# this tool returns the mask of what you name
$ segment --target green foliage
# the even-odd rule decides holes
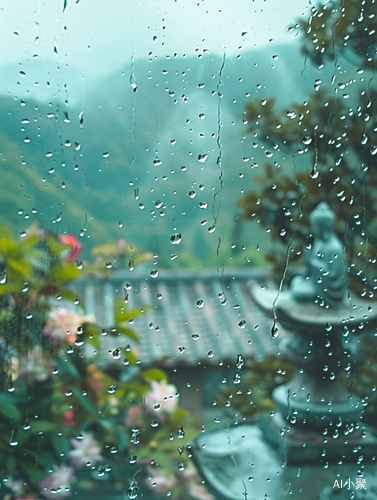
[[[317,7],[312,7],[312,12],[310,17],[306,22],[300,23],[304,36],[303,53],[319,66],[323,65],[326,59],[335,60],[340,54],[354,62],[360,67],[374,68],[374,59],[377,42],[377,20],[375,14],[375,0],[365,0],[361,3],[357,0],[333,0]]]
[[[241,372],[241,382],[237,384],[227,385],[221,388],[216,398],[217,406],[224,409],[224,411],[232,416],[237,413],[241,417],[251,418],[263,411],[270,411],[274,409],[275,405],[271,397],[272,390],[277,386],[289,381],[295,373],[296,368],[289,363],[278,360],[274,356],[270,355],[261,361],[253,360],[247,360]]]
[[[121,347],[114,351],[112,364],[101,369],[96,365],[97,356],[89,353],[101,346],[102,329],[74,306],[74,296],[68,286],[71,281],[85,273],[89,276],[98,275],[103,261],[81,266],[74,262],[82,248],[73,235],[56,236],[33,226],[20,239],[16,239],[8,228],[3,226],[0,230],[0,270],[1,274],[0,319],[0,468],[7,481],[3,480],[0,497],[4,499],[9,492],[26,495],[34,495],[46,488],[48,497],[55,481],[58,488],[65,473],[69,486],[72,482],[73,465],[81,469],[90,461],[97,474],[105,474],[104,462],[116,487],[123,491],[127,489],[138,467],[151,461],[156,452],[155,460],[170,473],[178,468],[177,447],[170,443],[169,435],[181,426],[185,426],[185,439],[178,439],[185,447],[197,430],[194,416],[180,409],[175,396],[176,388],[167,384],[167,376],[162,370],[152,367],[142,371],[138,367],[136,354],[128,345],[130,339],[137,343],[138,335],[129,326],[129,320],[141,314],[145,307],[128,310],[123,298],[114,301],[115,324],[109,328],[109,333],[118,339]],[[148,255],[142,256],[119,241],[116,245],[102,245],[93,250],[97,259],[113,258],[112,272],[125,264],[131,252],[133,261],[145,259]],[[142,438],[129,440],[129,435],[136,432],[136,426],[140,427]],[[127,462],[132,453],[137,457],[136,465]],[[189,493],[182,491],[182,498],[192,498]],[[55,308],[57,296],[59,307]]]
[[[358,294],[371,296],[377,274],[375,263],[377,258],[377,198],[375,192],[377,181],[376,157],[377,149],[377,131],[374,118],[377,111],[377,92],[371,83],[364,89],[356,84],[345,92],[342,87],[322,91],[318,82],[315,92],[304,103],[294,103],[285,111],[277,111],[274,98],[261,102],[254,100],[246,105],[245,113],[250,133],[256,134],[266,150],[287,155],[283,162],[267,163],[258,179],[261,188],[246,193],[238,203],[243,209],[243,220],[253,217],[270,230],[272,238],[285,246],[267,256],[280,276],[286,261],[286,248],[290,245],[289,260],[294,261],[301,257],[303,246],[311,242],[307,238],[309,228],[308,216],[318,203],[324,200],[329,202],[336,215],[336,230],[340,239],[345,243],[349,268],[349,284]],[[358,43],[363,36],[365,25],[372,29],[377,21],[367,16],[373,2],[364,2],[361,9],[359,2],[348,0],[344,2],[332,2],[316,10],[307,23],[302,25],[305,29],[304,51],[315,60],[333,56],[341,52],[339,47],[356,52],[360,49]],[[319,50],[310,46],[307,39],[318,38]],[[372,43],[376,35],[365,38]],[[348,34],[352,33],[354,38],[347,39]],[[362,12],[363,20],[357,21]],[[364,67],[369,66],[364,59]]]

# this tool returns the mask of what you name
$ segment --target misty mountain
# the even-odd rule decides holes
[[[267,159],[264,145],[247,133],[247,123],[243,122],[244,104],[251,99],[275,99],[279,108],[288,110],[291,103],[306,101],[317,79],[324,85],[331,80],[332,66],[320,70],[307,66],[295,45],[275,47],[272,43],[268,48],[223,57],[206,52],[189,57],[137,60],[100,79],[83,78],[82,71],[72,68],[59,69],[55,62],[22,63],[18,68],[3,68],[9,81],[20,80],[23,92],[1,97],[0,104],[3,119],[0,127],[1,141],[1,218],[21,228],[36,219],[49,229],[78,233],[85,228],[85,246],[108,239],[124,237],[163,256],[164,265],[170,265],[170,253],[177,253],[179,257],[174,263],[183,265],[194,255],[206,265],[219,261],[216,257],[220,242],[223,246],[221,259],[236,253],[243,243],[252,262],[259,257],[255,250],[257,244],[269,241],[256,223],[239,228],[236,202],[257,180],[258,173]],[[288,169],[293,168],[292,158],[274,150],[267,158]],[[33,81],[39,76],[49,83],[38,96]],[[179,246],[172,245],[169,238],[179,232],[183,236]],[[344,64],[344,72],[352,76],[356,70]],[[230,242],[237,239],[238,248],[231,250]],[[20,66],[26,75],[19,76]]]

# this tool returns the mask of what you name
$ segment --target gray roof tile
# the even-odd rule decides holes
[[[127,282],[128,308],[145,305],[151,306],[143,314],[135,319],[131,326],[139,332],[140,340],[138,344],[129,343],[136,349],[143,364],[159,364],[169,366],[178,364],[195,365],[199,362],[210,364],[217,364],[221,361],[236,360],[238,354],[248,357],[261,358],[270,353],[277,353],[277,341],[272,339],[270,334],[272,322],[256,305],[249,294],[251,281],[266,282],[265,271],[257,269],[229,269],[225,271],[207,270],[196,272],[189,270],[161,271],[156,279],[136,272],[116,273],[107,281],[83,280],[76,285],[77,292],[84,300],[86,313],[93,313],[98,323],[105,327],[111,326],[113,322],[113,297],[124,295],[123,289]],[[113,348],[118,339],[113,339],[112,343],[105,342],[104,351]],[[242,321],[247,321],[242,328],[238,325]],[[204,305],[200,308],[197,301],[203,301]]]

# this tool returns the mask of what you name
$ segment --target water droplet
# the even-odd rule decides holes
[[[182,426],[179,426],[177,433],[177,437],[179,438],[183,438],[185,435],[185,433]]]
[[[234,374],[233,380],[234,384],[239,384],[241,381],[241,377],[239,373],[238,372]]]
[[[139,489],[138,484],[136,481],[132,481],[127,491],[127,496],[132,500],[136,498],[137,498]]]
[[[279,332],[278,328],[276,324],[276,321],[274,321],[271,331],[271,335],[273,339],[277,338],[279,334]]]
[[[157,419],[153,419],[151,422],[151,427],[154,428],[158,427],[159,423],[159,422]]]
[[[215,232],[216,228],[215,224],[211,225],[210,228],[209,226],[207,230],[210,234],[211,233]]]
[[[244,365],[244,360],[241,354],[240,353],[237,357],[236,366],[237,370],[241,370]]]
[[[212,350],[210,351],[208,351],[207,356],[209,357],[213,357],[214,353]]]
[[[193,199],[194,197],[195,199],[196,193],[196,192],[192,190],[193,191],[191,191],[188,193],[189,197]]]
[[[111,262],[107,262],[106,264],[106,268],[111,269],[112,267],[112,263]]]
[[[78,269],[81,270],[83,269],[83,262],[81,261],[77,261],[76,264]]]
[[[185,347],[181,346],[179,347],[178,348],[179,352],[182,353],[185,351]]]
[[[192,334],[193,341],[194,340],[198,340],[200,338],[199,334]]]
[[[28,419],[25,419],[24,425],[23,428],[25,431],[29,430],[31,427]]]
[[[314,166],[312,170],[310,175],[312,179],[314,179],[318,178],[319,175],[319,171],[317,170],[315,166]]]
[[[110,387],[108,389],[108,393],[110,394],[114,394],[116,390],[116,385],[110,385]]]
[[[156,160],[153,160],[153,165],[157,167],[161,165],[162,165],[162,161],[158,159],[154,159]]]
[[[198,156],[198,160],[203,163],[207,160],[208,156],[208,154],[199,154]]]
[[[199,119],[203,120],[205,118],[205,114],[203,113],[199,113],[198,115]]]
[[[129,463],[132,464],[136,463],[137,459],[137,456],[135,455],[133,455],[129,457]]]
[[[13,429],[11,435],[10,440],[9,442],[10,446],[14,447],[18,445],[17,434],[17,430],[15,429]]]
[[[312,138],[309,136],[305,136],[303,139],[303,143],[306,145],[308,145],[312,142]]]
[[[1,273],[0,271],[0,284],[5,284],[7,279],[6,271],[2,271]]]
[[[184,446],[179,446],[177,449],[179,453],[179,455],[183,455],[182,454],[184,450]]]
[[[130,443],[136,445],[140,443],[140,437],[141,433],[139,429],[135,427],[134,426],[131,430]]]
[[[156,270],[152,270],[150,273],[150,276],[153,278],[157,278],[158,276],[158,270],[154,269]]]
[[[198,308],[203,308],[204,306],[204,301],[202,300],[198,300],[196,304]]]
[[[246,320],[241,320],[240,322],[239,320],[238,326],[239,328],[244,329],[246,324]]]
[[[176,245],[181,243],[182,237],[181,233],[175,233],[170,237],[170,241],[171,243]]]
[[[104,152],[103,155],[104,158],[107,158],[111,155],[107,152]]]
[[[112,353],[113,358],[116,359],[120,359],[121,355],[121,353],[120,348],[116,348]]]

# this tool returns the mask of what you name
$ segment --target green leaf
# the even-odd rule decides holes
[[[30,479],[31,482],[33,483],[42,481],[45,477],[46,476],[45,472],[36,466],[25,462],[18,462],[18,465]]]
[[[124,303],[123,299],[120,299],[121,306],[119,306],[119,300],[117,305],[116,303],[115,306],[115,320],[117,324],[122,323],[131,319],[133,319],[137,317],[149,308],[149,307],[145,306],[139,307],[131,310],[127,310]]]
[[[60,456],[60,453],[64,453],[66,457],[71,449],[70,440],[66,436],[60,435],[56,434],[56,433],[51,435],[52,443],[56,454]]]
[[[53,283],[60,283],[78,278],[81,274],[81,271],[77,267],[76,263],[72,262],[59,262],[52,267],[49,274],[50,278]]]
[[[9,418],[13,418],[17,422],[21,420],[21,414],[19,409],[12,403],[8,400],[9,396],[0,393],[0,413]]]
[[[100,339],[99,330],[98,326],[95,325],[91,323],[84,323],[83,325],[84,335],[93,346],[98,349],[100,345]]]
[[[112,255],[117,253],[117,246],[116,244],[108,243],[104,243],[106,244],[101,244],[94,247],[92,251],[92,253],[94,256],[103,254],[107,256]]]
[[[72,391],[77,400],[85,411],[87,411],[96,421],[100,420],[98,412],[95,406],[90,400],[88,396],[83,396],[82,392],[76,387],[72,387]]]
[[[67,288],[59,288],[59,295],[63,298],[71,301],[74,302],[77,297],[77,293],[76,293],[71,290]]]
[[[152,368],[145,371],[140,372],[140,376],[147,382],[151,382],[155,380],[168,380],[168,378],[165,372],[160,369],[156,368]]]
[[[6,262],[6,266],[12,269],[22,275],[22,276],[29,277],[32,275],[32,269],[30,263],[23,259],[18,259],[16,260],[11,258],[7,258]]]
[[[54,422],[53,422],[45,420],[35,420],[31,422],[31,427],[32,431],[36,433],[41,432],[47,432],[60,431],[62,427]]]
[[[110,329],[110,331],[111,335],[118,336],[119,333],[137,342],[139,341],[139,334],[134,330],[125,326],[117,325],[115,327]]]
[[[132,350],[130,351],[126,350],[126,348],[121,348],[121,351],[125,358],[126,359],[127,359],[130,365],[135,365],[138,359],[137,357]]]
[[[82,379],[79,372],[74,364],[68,361],[64,361],[59,358],[54,358],[54,364],[55,364],[57,368],[59,373],[64,376],[65,375],[69,377],[78,380]]]

